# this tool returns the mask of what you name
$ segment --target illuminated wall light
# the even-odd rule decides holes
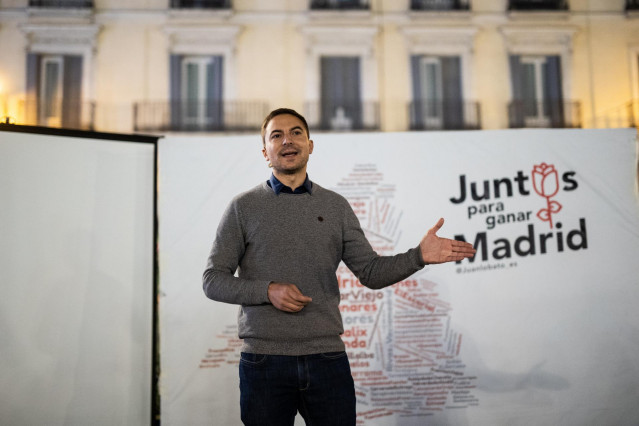
[[[0,78],[0,122],[7,123],[16,124],[17,120],[17,116],[15,113],[16,109],[12,97],[7,93],[6,88],[7,86],[2,78]],[[11,108],[12,105],[15,108]]]
[[[0,78],[0,117],[4,117],[6,115],[7,111],[7,101],[6,96],[4,92],[4,85],[2,80]]]

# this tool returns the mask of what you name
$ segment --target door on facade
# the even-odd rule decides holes
[[[411,127],[419,129],[462,129],[464,125],[464,114],[461,75],[460,57],[454,56],[417,55],[412,57],[413,91],[413,101],[411,111]]]
[[[41,126],[52,127],[78,128],[82,126],[83,107],[82,98],[82,56],[76,55],[46,54],[28,54],[27,59],[27,103],[26,108],[28,121]]]
[[[222,130],[224,126],[223,117],[222,74],[222,66],[223,58],[219,56],[191,55],[173,55],[171,67],[171,127],[175,130]]]
[[[323,129],[341,130],[362,129],[362,105],[360,91],[360,57],[332,57],[321,57],[321,75],[320,126]]]
[[[560,57],[556,55],[547,56],[539,55],[510,55],[510,62],[513,99],[510,112],[511,127],[564,127],[564,106],[562,93],[561,70],[561,64]]]

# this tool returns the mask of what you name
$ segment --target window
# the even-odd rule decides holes
[[[228,9],[231,7],[230,0],[171,0],[171,8],[199,9]]]
[[[567,10],[568,8],[567,0],[509,0],[509,10],[521,10],[523,11],[528,10],[532,11],[536,10],[545,11],[558,11]]]
[[[82,56],[74,55],[29,54],[27,58],[27,107],[28,121],[38,125],[52,127],[81,128],[82,124],[83,105],[82,100],[82,76],[83,60]]]
[[[561,61],[559,56],[510,55],[510,62],[513,98],[510,109],[510,115],[511,127],[564,127],[564,105],[562,92],[561,71]]]
[[[464,115],[464,102],[462,90],[461,67],[460,56],[451,56],[415,55],[411,58],[413,79],[413,101],[411,105],[411,128],[418,129],[461,129],[466,127]]]
[[[29,0],[29,7],[57,8],[93,8],[93,0]]]
[[[411,0],[411,10],[416,11],[427,11],[450,10],[469,10],[469,0]]]
[[[223,56],[186,55],[171,55],[171,121],[173,130],[219,130],[223,128],[223,111],[222,74]]]
[[[39,91],[41,95],[38,101],[38,114],[40,125],[51,127],[60,127],[62,124],[62,101],[63,81],[62,77],[63,73],[63,56],[44,56],[42,59],[42,68]]]
[[[362,105],[360,93],[360,68],[359,57],[339,57],[323,56],[321,60],[321,101],[321,129],[341,130],[360,129],[362,125]]]
[[[368,0],[311,0],[311,9],[326,9],[330,10],[337,9],[369,9],[369,4]]]
[[[305,116],[311,129],[329,129],[376,130],[380,128],[377,76],[377,63],[375,57],[375,38],[379,28],[372,26],[342,26],[313,24],[304,26],[301,30],[305,37],[306,45],[306,63],[307,67],[305,96],[307,101],[305,105]]]

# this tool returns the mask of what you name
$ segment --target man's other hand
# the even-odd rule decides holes
[[[427,233],[420,242],[420,248],[423,261],[429,264],[434,264],[455,261],[460,261],[466,258],[473,257],[476,252],[471,243],[438,237],[436,234],[444,223],[444,219],[440,218],[438,222]]]
[[[271,302],[276,308],[285,312],[300,312],[306,305],[313,300],[309,297],[303,295],[296,285],[289,283],[281,283],[273,282],[269,284],[268,291],[268,297]]]

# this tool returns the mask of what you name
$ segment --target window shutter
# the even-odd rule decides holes
[[[335,115],[338,108],[343,107],[347,118],[351,119],[353,128],[361,128],[362,122],[361,112],[362,113],[360,90],[360,86],[359,57],[321,57],[321,124],[322,128],[331,128],[331,120]]]
[[[208,116],[211,121],[211,125],[213,129],[221,129],[223,126],[223,107],[223,56],[213,56],[211,61],[207,66],[207,91],[206,98],[207,100]]]
[[[443,123],[445,129],[461,129],[464,127],[463,106],[463,100],[461,82],[461,70],[460,57],[441,57],[442,68],[443,90]]]
[[[38,124],[38,112],[39,86],[39,80],[41,65],[41,55],[31,53],[27,53],[27,57],[26,94],[26,108],[25,108],[27,123]]]
[[[561,71],[561,62],[559,56],[555,55],[546,57],[546,62],[543,68],[544,94],[545,111],[548,113],[551,123],[551,127],[564,127],[564,108],[562,92]]]
[[[181,128],[182,118],[182,109],[183,101],[182,103],[181,84],[182,77],[181,75],[182,55],[170,55],[170,106],[171,128],[173,130],[177,130]]]
[[[522,72],[521,57],[518,55],[510,55],[509,59],[511,76],[512,98],[512,102],[509,109],[509,119],[511,127],[524,127],[524,119],[522,77]]]
[[[69,128],[81,128],[82,106],[82,64],[83,60],[82,56],[64,56],[63,75],[62,110],[62,126]]]
[[[423,114],[423,99],[421,98],[422,88],[422,84],[419,65],[421,59],[421,55],[412,55],[411,58],[412,81],[413,101],[412,107],[410,112],[411,128],[420,129],[424,129]]]

